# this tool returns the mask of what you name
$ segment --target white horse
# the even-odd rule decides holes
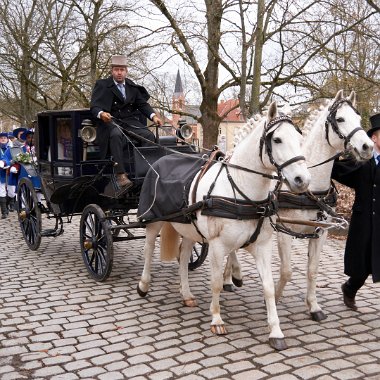
[[[302,145],[302,149],[312,176],[309,189],[312,193],[327,193],[331,185],[331,176],[333,160],[328,160],[346,150],[351,151],[357,160],[368,160],[372,155],[373,143],[361,127],[361,119],[355,108],[356,104],[356,96],[353,91],[346,100],[343,96],[343,91],[339,91],[330,103],[319,111],[314,122],[309,121],[309,129]],[[316,294],[316,284],[320,254],[327,237],[327,230],[325,230],[320,237],[309,239],[308,252],[307,287],[306,304],[313,320],[320,321],[327,318],[317,303]],[[279,279],[276,285],[276,302],[282,296],[285,285],[292,277],[291,258],[292,235],[281,233],[277,234],[279,256],[281,262]],[[232,282],[237,286],[242,286],[240,266],[234,251],[228,259],[224,276],[224,286],[228,291]],[[295,220],[318,220],[318,210],[294,208],[288,209],[282,208],[280,203],[279,217]],[[308,234],[314,232],[315,227],[287,224],[294,232]],[[311,167],[320,163],[319,166]]]
[[[212,316],[211,331],[216,334],[227,334],[220,313],[219,297],[223,286],[223,258],[230,252],[246,244],[246,249],[254,256],[263,286],[270,332],[269,339],[271,346],[279,350],[287,347],[280,327],[276,307],[274,285],[271,270],[272,228],[267,217],[242,220],[203,215],[201,210],[197,210],[195,224],[186,224],[163,222],[156,222],[146,225],[146,240],[144,248],[145,263],[141,279],[137,289],[140,296],[145,296],[148,292],[151,279],[150,271],[155,240],[161,230],[161,251],[172,259],[179,254],[180,261],[181,291],[185,305],[193,306],[197,303],[189,288],[187,268],[193,244],[198,241],[207,241],[209,245],[208,253],[210,262],[212,298],[210,309]],[[249,136],[237,146],[228,164],[217,162],[200,178],[196,190],[195,202],[202,201],[212,188],[211,197],[215,200],[229,200],[230,204],[245,200],[250,209],[256,209],[260,213],[269,210],[271,175],[275,169],[284,176],[291,189],[296,192],[302,192],[306,190],[310,181],[310,176],[301,153],[300,141],[301,137],[289,119],[278,115],[276,103],[272,103],[269,108],[267,119],[255,128]],[[192,192],[197,181],[197,176],[192,182],[189,198],[189,204],[193,204]],[[179,234],[183,237],[179,253]]]

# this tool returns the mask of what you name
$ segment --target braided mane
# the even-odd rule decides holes
[[[328,106],[329,106],[330,102],[329,100],[325,100],[324,104],[320,105],[317,109],[315,109],[310,112],[310,109],[308,109],[309,115],[305,121],[302,129],[303,139],[304,140],[308,135],[313,128],[317,123],[316,122],[322,115],[325,111]]]

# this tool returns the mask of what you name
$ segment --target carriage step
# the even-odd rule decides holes
[[[65,231],[62,229],[46,229],[42,231],[41,232],[41,236],[46,237],[55,237],[60,235]]]

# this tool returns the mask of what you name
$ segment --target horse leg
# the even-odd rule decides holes
[[[316,283],[318,274],[318,270],[320,255],[322,249],[327,237],[327,231],[325,231],[322,236],[317,239],[310,239],[309,244],[308,259],[307,282],[307,288],[306,303],[310,313],[312,320],[319,322],[327,318],[317,302],[316,295]]]
[[[219,301],[221,292],[223,287],[223,263],[224,255],[228,253],[224,251],[223,245],[218,243],[214,241],[209,241],[209,251],[208,251],[210,266],[211,278],[211,282],[212,300],[210,306],[210,311],[212,315],[211,328],[211,333],[218,335],[223,335],[228,334],[220,314],[220,305]]]
[[[154,248],[155,248],[155,242],[163,224],[163,222],[155,222],[157,223],[148,224],[146,228],[146,236],[144,248],[144,256],[145,260],[142,275],[139,283],[137,287],[137,292],[141,297],[145,297],[148,293],[149,287],[151,280],[151,266]]]
[[[194,244],[193,241],[183,237],[180,250],[179,270],[181,285],[181,292],[183,299],[184,305],[190,307],[197,306],[196,298],[192,295],[189,284],[188,273],[188,265]]]
[[[280,259],[280,276],[276,284],[275,297],[277,303],[282,296],[285,287],[287,282],[291,280],[292,276],[291,257],[292,236],[282,233],[277,233],[278,247],[278,251]]]
[[[269,341],[270,346],[277,350],[283,350],[287,348],[283,333],[282,333],[277,312],[275,298],[275,290],[271,267],[272,243],[270,238],[258,243],[252,244],[246,248],[254,257],[256,262],[258,272],[262,282],[267,313],[269,330],[270,330]]]
[[[237,287],[242,287],[243,283],[240,264],[237,258],[236,251],[232,251],[228,257],[225,268],[223,278],[224,278],[223,283],[223,289],[226,291],[233,292],[233,283]]]

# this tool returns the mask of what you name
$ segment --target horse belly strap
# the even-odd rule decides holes
[[[277,202],[272,199],[253,203],[242,200],[236,200],[231,198],[217,197],[212,196],[204,199],[204,205],[201,212],[202,215],[212,216],[230,219],[247,220],[254,219],[258,219],[263,216],[265,217],[273,215],[277,209]]]
[[[305,193],[299,194],[295,194],[290,192],[284,191],[280,191],[278,194],[278,199],[279,207],[283,209],[315,209],[319,210],[320,207],[316,201],[312,199]],[[331,207],[335,207],[337,200],[337,195],[335,191],[314,192],[313,194],[321,201]]]

